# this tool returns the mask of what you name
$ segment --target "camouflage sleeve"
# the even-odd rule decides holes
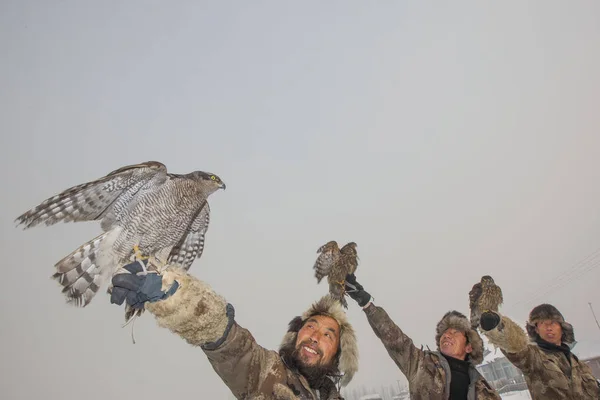
[[[220,343],[212,343],[202,347],[215,371],[237,398],[246,398],[250,395],[259,393],[264,381],[282,381],[285,373],[280,357],[275,351],[268,350],[258,345],[248,330],[234,323],[226,338]]]
[[[423,351],[414,346],[413,342],[391,319],[387,313],[383,308],[371,304],[364,310],[367,316],[368,321],[377,337],[381,340],[389,355],[406,377],[410,380],[417,371],[419,366],[423,359],[424,355]]]
[[[147,303],[145,308],[154,315],[159,326],[169,329],[192,345],[201,347],[216,372],[238,398],[246,398],[248,394],[255,392],[260,384],[259,379],[259,372],[277,363],[279,359],[277,353],[265,349],[258,345],[249,331],[237,325],[234,320],[234,309],[224,298],[216,293],[205,283],[190,275],[181,268],[169,267],[163,275],[163,290],[167,290],[175,279],[179,284],[177,291],[167,299],[153,303]]]
[[[529,372],[530,367],[537,364],[536,358],[539,354],[535,347],[530,345],[528,337],[524,330],[517,324],[506,316],[497,315],[501,317],[500,322],[496,327],[488,331],[482,330],[484,334],[492,344],[500,348],[502,352],[507,358],[512,363],[518,368],[525,373]]]

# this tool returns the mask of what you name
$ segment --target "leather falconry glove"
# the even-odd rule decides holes
[[[489,331],[497,327],[501,320],[500,316],[494,312],[487,311],[487,312],[482,313],[480,320],[480,325],[481,329],[485,331]]]
[[[369,293],[365,291],[362,285],[357,282],[354,274],[347,274],[345,281],[345,291],[351,298],[357,302],[359,306],[364,307],[371,301],[372,297]]]
[[[147,260],[142,261],[137,261],[122,267],[130,273],[122,273],[115,275],[112,279],[113,287],[110,300],[112,304],[122,305],[125,300],[132,308],[139,309],[143,309],[146,302],[154,302],[163,300],[174,294],[180,285],[176,280],[166,292],[162,291],[162,276],[152,272],[146,273],[141,263],[147,264]]]

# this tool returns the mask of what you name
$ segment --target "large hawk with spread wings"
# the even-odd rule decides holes
[[[344,297],[345,293],[345,279],[347,274],[351,274],[356,271],[358,264],[357,244],[353,242],[349,242],[340,249],[336,241],[330,241],[318,249],[316,253],[320,253],[314,265],[315,275],[319,284],[326,275],[328,279],[329,289],[330,295],[341,303],[346,308],[348,308],[347,303]]]
[[[225,189],[225,185],[216,174],[198,171],[183,175],[168,173],[165,165],[155,161],[121,167],[99,179],[70,188],[46,200],[15,220],[26,229],[42,224],[51,225],[62,222],[99,221],[103,233],[82,245],[55,265],[56,272],[53,276],[63,287],[63,292],[69,303],[82,307],[88,305],[99,290],[120,268],[134,260],[148,258],[148,269],[160,272],[165,265],[177,265],[189,270],[193,261],[203,253],[205,234],[209,226],[210,210],[207,198],[218,189]],[[135,313],[129,306],[126,310],[126,321]]]

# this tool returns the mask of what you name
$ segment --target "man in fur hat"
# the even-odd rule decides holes
[[[177,334],[189,343],[202,349],[216,372],[238,399],[299,399],[322,400],[342,399],[336,387],[336,382],[343,386],[347,385],[358,368],[358,354],[355,333],[339,303],[327,296],[315,303],[302,315],[292,320],[280,346],[279,352],[268,350],[258,345],[250,332],[235,322],[233,306],[204,283],[180,268],[171,266],[161,275],[151,273],[138,275],[143,269],[137,262],[124,267],[131,273],[116,274],[112,280],[111,302],[121,305],[125,301],[134,308],[147,310],[155,316],[159,326],[166,328]]]
[[[500,348],[503,354],[518,368],[523,372],[531,395],[534,400],[579,399],[577,400],[600,399],[600,390],[589,366],[579,360],[571,351],[571,346],[575,344],[574,331],[572,325],[566,322],[562,314],[553,306],[549,304],[541,304],[532,310],[526,323],[527,335],[522,328],[509,318],[492,311],[483,312],[480,318],[480,327],[491,343]]]
[[[466,316],[457,311],[448,311],[436,326],[436,337],[437,351],[424,350],[416,347],[413,342],[391,319],[383,308],[374,305],[371,295],[357,282],[354,273],[346,276],[346,288],[348,295],[362,307],[373,330],[385,347],[391,357],[408,380],[411,400],[476,400],[501,399],[497,393],[474,367],[483,361],[483,342],[477,331],[473,330]]]

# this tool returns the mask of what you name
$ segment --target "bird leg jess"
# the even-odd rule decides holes
[[[136,243],[133,248],[134,253],[133,258],[134,256],[134,262],[137,261],[141,266],[143,270],[142,275],[146,275],[148,271],[144,262],[142,261],[149,260],[149,257],[145,256],[143,256],[141,251],[140,250],[138,245]]]

